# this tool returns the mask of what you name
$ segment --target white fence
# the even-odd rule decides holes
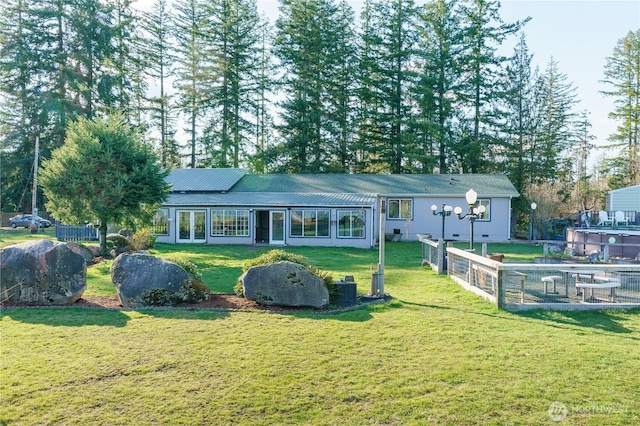
[[[502,263],[459,249],[447,248],[448,275],[466,289],[488,299],[500,308],[512,311],[532,309],[577,310],[621,308],[633,308],[640,307],[640,265],[604,264],[552,264]]]

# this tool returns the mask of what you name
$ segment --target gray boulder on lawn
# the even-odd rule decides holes
[[[209,297],[209,290],[201,283],[193,279],[185,269],[175,263],[144,253],[123,253],[114,260],[110,268],[111,278],[117,290],[122,307],[131,308],[149,306],[173,306],[180,303],[195,303],[203,301]]]
[[[329,305],[329,293],[322,280],[311,273],[301,265],[287,261],[283,261],[271,265],[250,267],[240,279],[243,287],[244,295],[247,299],[255,301],[260,304],[268,306],[272,305],[292,307],[309,307],[320,309]]]
[[[66,244],[56,242],[49,240],[44,239],[13,245],[0,250],[0,299],[4,302],[35,304],[70,304],[79,300],[86,289],[86,266],[84,258],[70,249]]]
[[[92,251],[84,245],[80,243],[74,241],[70,241],[65,244],[74,252],[82,256],[87,264],[89,264],[93,261],[94,255]]]

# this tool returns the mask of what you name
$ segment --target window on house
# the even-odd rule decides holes
[[[160,208],[154,216],[153,221],[153,233],[156,235],[169,235],[169,208]]]
[[[329,237],[329,222],[330,214],[329,210],[291,210],[290,217],[290,232],[292,237]]]
[[[485,207],[486,211],[482,214],[482,218],[475,219],[478,221],[490,221],[491,219],[491,200],[489,199],[478,199],[478,206],[482,205]]]
[[[387,218],[390,219],[395,219],[412,220],[412,199],[392,199],[388,199]]]
[[[338,234],[338,238],[365,238],[365,227],[366,225],[365,214],[363,210],[337,210]]]
[[[249,210],[222,209],[212,210],[212,236],[249,236]]]

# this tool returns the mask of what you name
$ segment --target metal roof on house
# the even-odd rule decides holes
[[[247,174],[232,188],[231,192],[249,192],[334,194],[338,193],[349,194],[362,194],[424,196],[463,196],[471,187],[482,197],[515,197],[519,195],[516,189],[505,175],[495,174],[335,174]]]
[[[174,169],[165,180],[172,185],[173,192],[222,192],[229,191],[248,171],[247,169],[237,168],[225,168],[209,169],[196,168],[192,169]]]
[[[230,192],[225,194],[217,193],[173,193],[163,205],[170,206],[209,206],[213,205],[220,206],[242,206],[246,207],[259,206],[285,206],[289,207],[326,206],[356,207],[373,205],[376,201],[376,196],[365,194],[343,194],[339,193],[327,194],[255,192]]]

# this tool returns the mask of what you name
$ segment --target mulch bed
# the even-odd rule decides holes
[[[360,299],[360,303],[352,306],[340,307],[328,310],[318,310],[306,307],[296,308],[292,307],[272,306],[263,306],[254,301],[237,296],[234,294],[211,294],[209,299],[199,303],[191,304],[179,304],[175,308],[199,310],[230,310],[253,311],[286,312],[305,312],[328,313],[335,313],[353,310],[358,308],[366,304],[386,302],[392,298],[389,297],[372,299],[364,297]],[[24,307],[33,308],[62,307],[78,307],[104,309],[123,309],[118,296],[84,296],[73,304],[67,305],[39,305],[20,303],[0,303],[0,308]],[[135,308],[138,309],[173,309],[173,307],[149,307],[147,308]]]
[[[211,294],[209,299],[199,303],[189,304],[180,304],[175,308],[200,309],[249,310],[284,311],[289,311],[310,310],[310,308],[288,308],[276,306],[263,306],[254,301],[239,297],[234,294]],[[21,303],[14,303],[8,302],[0,304],[1,308],[14,307],[27,307],[34,308],[54,306],[97,308],[112,309],[123,309],[118,296],[84,296],[74,303],[69,305],[37,305]]]

